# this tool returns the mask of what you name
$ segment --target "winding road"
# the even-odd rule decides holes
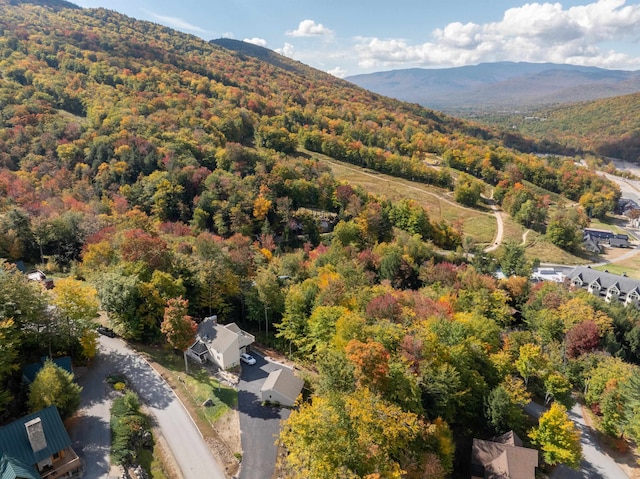
[[[92,479],[107,479],[109,475],[109,459],[110,439],[109,412],[112,394],[106,384],[105,379],[110,373],[120,373],[125,375],[153,416],[165,440],[172,452],[184,478],[189,479],[227,479],[224,471],[215,459],[196,426],[182,404],[172,390],[150,365],[120,339],[100,336],[100,348],[94,364],[78,381],[83,388],[81,399],[81,409],[70,423],[69,432],[75,449],[86,464],[85,477]]]
[[[503,237],[504,233],[504,224],[501,210],[497,205],[494,200],[489,200],[493,202],[490,205],[496,219],[497,223],[497,229],[493,244],[483,250],[486,252],[490,252],[498,249],[502,242]]]

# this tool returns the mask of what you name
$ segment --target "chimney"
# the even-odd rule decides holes
[[[27,431],[29,441],[33,451],[35,453],[46,448],[47,446],[45,435],[43,429],[42,423],[40,417],[39,417],[25,423],[25,427]]]

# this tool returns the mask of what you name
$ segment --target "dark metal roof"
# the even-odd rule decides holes
[[[40,475],[35,468],[20,461],[18,459],[3,455],[0,459],[0,479],[41,479]]]
[[[32,383],[37,375],[43,367],[47,359],[46,357],[41,359],[41,362],[37,363],[30,364],[23,367],[23,375],[28,383]],[[67,356],[59,358],[51,360],[55,365],[61,368],[70,373],[73,373],[71,358]]]
[[[21,418],[1,428],[0,429],[0,451],[5,454],[22,462],[29,465],[33,465],[42,460],[47,458],[71,445],[71,441],[61,419],[58,410],[54,405]],[[40,418],[46,441],[46,448],[34,453],[27,434],[25,423],[37,418]]]
[[[194,353],[200,355],[208,352],[208,348],[206,344],[199,340],[197,340],[190,348]]]

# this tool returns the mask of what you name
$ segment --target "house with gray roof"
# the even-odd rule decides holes
[[[522,440],[512,431],[507,433],[489,440],[473,439],[471,466],[472,479],[535,479],[535,471],[538,464],[538,450],[523,447]]]
[[[621,302],[626,306],[631,305],[638,307],[640,300],[640,281],[635,279],[630,278],[625,275],[621,276],[604,271],[595,270],[588,267],[578,266],[568,273],[567,278],[572,286],[585,289],[591,294],[601,297],[607,302]]]
[[[240,354],[246,352],[249,346],[255,341],[255,337],[239,328],[234,322],[226,325],[218,324],[216,316],[211,316],[206,318],[199,324],[197,332],[196,341],[190,347],[187,352],[188,356],[202,364],[208,360],[222,369],[228,369],[240,364]]]
[[[80,459],[72,448],[70,439],[56,407],[52,406],[16,420],[0,429],[0,479],[43,479],[76,478],[82,476],[83,468]]]
[[[621,234],[617,234],[613,236],[615,237],[610,238],[609,243],[611,247],[623,248],[627,248],[633,246],[629,243],[629,239],[628,235]]]
[[[604,248],[602,247],[598,238],[590,234],[585,234],[583,237],[583,247],[586,251],[597,254],[600,254],[604,252]]]
[[[304,385],[304,381],[296,376],[291,369],[283,368],[271,372],[265,381],[261,389],[261,397],[262,401],[268,401],[272,403],[277,403],[284,406],[292,407],[300,394]]]

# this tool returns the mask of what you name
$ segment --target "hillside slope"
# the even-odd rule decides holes
[[[602,191],[602,179],[567,162],[560,165],[528,155],[537,147],[516,134],[506,133],[375,94],[261,47],[231,40],[209,42],[148,22],[138,21],[112,11],[65,8],[63,2],[52,2],[53,9],[26,3],[15,6],[0,1],[0,46],[2,78],[0,84],[0,167],[4,167],[8,192],[0,207],[24,206],[37,216],[66,210],[63,198],[87,204],[121,201],[163,221],[181,221],[225,236],[236,232],[257,235],[265,225],[248,219],[263,216],[254,212],[253,203],[288,198],[291,207],[337,208],[330,191],[321,191],[320,171],[298,168],[296,182],[273,165],[282,159],[306,160],[296,156],[298,145],[340,160],[386,173],[451,189],[458,174],[449,169],[460,170],[495,185],[504,180],[509,189],[524,180],[577,201],[587,191]],[[225,172],[241,176],[243,196],[225,196],[214,190],[228,183],[216,177]],[[284,227],[276,214],[270,231],[279,234]],[[427,160],[436,156],[446,167],[432,168]],[[66,262],[77,255],[78,244],[65,254]],[[541,196],[534,191],[526,193],[531,201]]]
[[[489,115],[481,119],[506,128],[514,128],[524,135],[566,146],[575,149],[582,149],[594,152],[602,156],[611,157],[633,162],[640,162],[640,93],[550,108],[533,110],[525,115]]]

